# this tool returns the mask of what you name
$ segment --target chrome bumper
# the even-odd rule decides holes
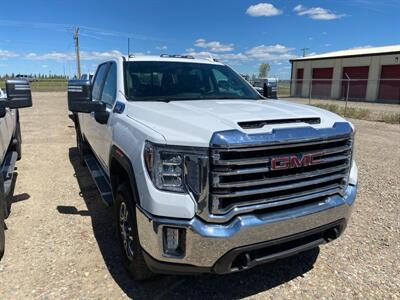
[[[154,259],[161,262],[182,264],[210,268],[225,254],[231,250],[240,247],[277,239],[303,232],[343,219],[347,221],[351,214],[352,206],[355,200],[357,187],[349,185],[345,192],[345,196],[331,196],[320,202],[298,208],[258,215],[245,215],[237,217],[227,224],[214,224],[206,223],[198,218],[194,218],[190,220],[184,220],[154,217],[148,214],[139,208],[136,209],[139,237],[142,248]],[[182,258],[172,257],[163,253],[163,226],[177,227],[186,229],[185,252]]]

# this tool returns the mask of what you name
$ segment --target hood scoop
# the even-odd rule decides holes
[[[321,119],[316,117],[311,117],[313,118],[300,118],[282,119],[268,120],[250,121],[238,122],[238,124],[241,128],[246,129],[258,129],[263,127],[267,125],[286,124],[297,123],[320,124],[321,123]]]

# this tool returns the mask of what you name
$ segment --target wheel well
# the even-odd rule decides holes
[[[127,183],[129,184],[128,174],[124,167],[115,159],[113,159],[111,163],[110,174],[111,185],[112,187],[113,193],[115,193],[118,186],[122,183]]]
[[[136,183],[135,173],[132,164],[130,160],[123,152],[115,146],[112,146],[110,153],[110,167],[109,172],[110,182],[112,190],[114,196],[119,185],[123,183],[129,187],[132,197],[133,201],[139,206],[141,201]]]
[[[110,174],[110,178],[113,195],[115,196],[117,189],[119,185],[124,183],[129,189],[132,194],[132,198],[135,202],[138,196],[136,190],[136,186],[131,186],[135,184],[134,178],[131,178],[128,171],[125,168],[117,159],[113,158],[111,162]]]

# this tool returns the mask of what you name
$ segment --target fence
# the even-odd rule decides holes
[[[325,99],[336,100],[355,101],[380,102],[395,104],[400,104],[400,78],[394,78],[392,79],[369,80],[361,79],[351,79],[335,80],[327,79],[309,80],[305,79],[301,80],[279,80],[277,93],[279,98],[291,97],[312,99]],[[41,79],[29,83],[33,92],[41,92],[58,91],[65,92],[67,89],[67,81],[62,79]],[[0,80],[0,88],[5,88],[5,82]]]
[[[311,80],[303,79],[281,82],[278,88],[278,97],[293,97],[313,99],[326,99],[335,100],[356,101],[379,102],[383,103],[400,104],[400,78],[392,78],[390,79],[369,80],[367,79],[343,79],[339,80],[327,79],[315,79]]]

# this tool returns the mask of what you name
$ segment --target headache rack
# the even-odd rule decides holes
[[[225,139],[227,143],[212,145],[210,151],[210,175],[207,220],[221,222],[229,219],[235,215],[251,212],[260,212],[264,213],[312,203],[323,200],[332,195],[343,194],[348,182],[348,175],[351,167],[353,130],[347,123],[338,123],[331,129],[316,130],[311,127],[286,129],[274,131],[272,137],[265,135],[267,142],[262,142],[262,138],[254,144],[241,143],[252,136],[241,137],[225,133],[218,137]],[[291,157],[295,159],[295,165],[282,169],[273,169],[272,160],[283,158]],[[313,154],[316,164],[308,164],[304,157]]]

